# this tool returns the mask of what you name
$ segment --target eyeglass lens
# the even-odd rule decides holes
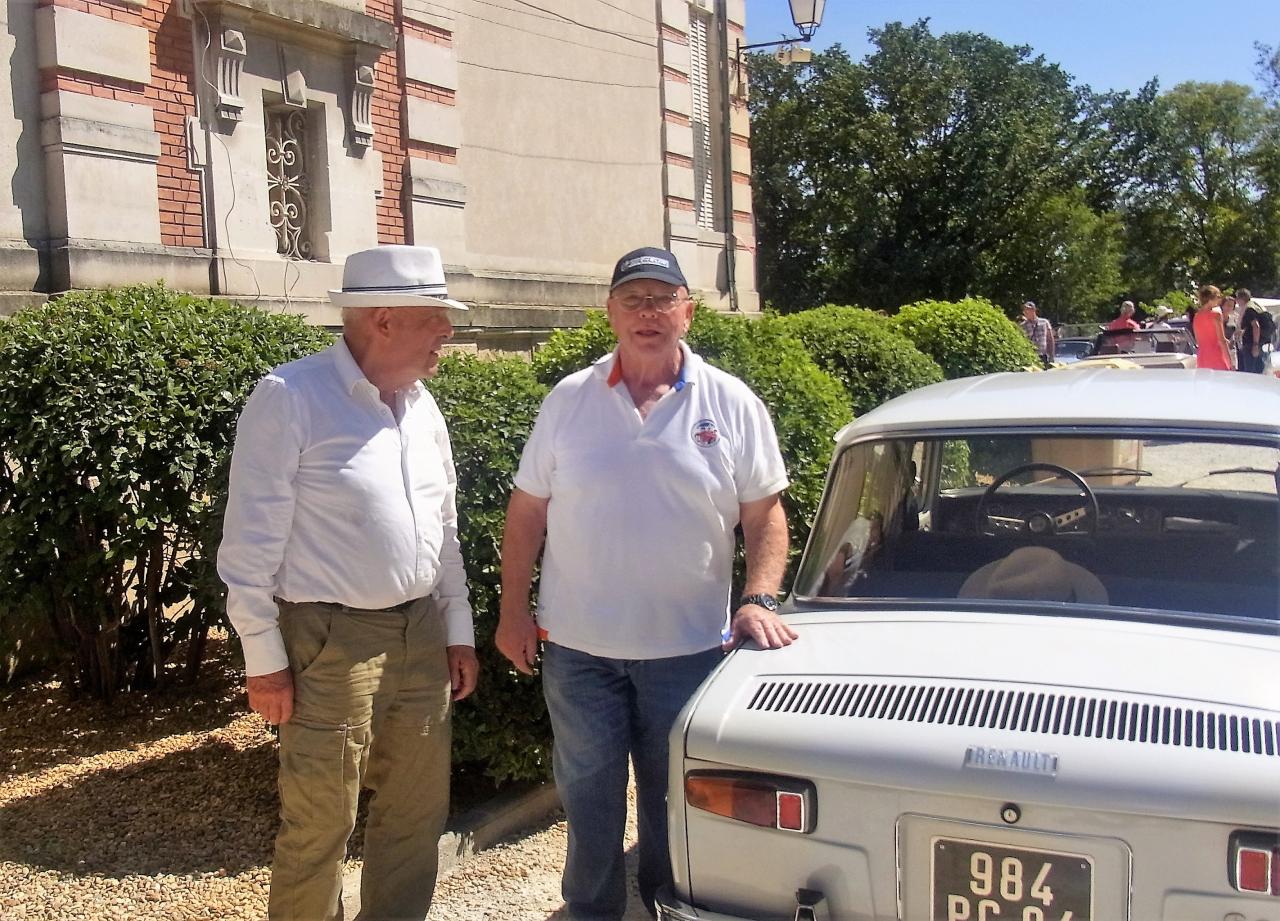
[[[679,292],[674,292],[669,295],[632,295],[620,298],[619,302],[626,311],[637,311],[643,308],[647,308],[659,312],[668,312],[674,309],[680,301]]]

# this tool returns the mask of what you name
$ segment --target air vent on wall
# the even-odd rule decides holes
[[[1163,703],[1028,689],[990,688],[969,684],[930,684],[863,682],[848,680],[763,680],[746,706],[748,710],[859,719],[889,720],[1028,732],[1280,756],[1280,722],[1225,711],[1173,706]]]

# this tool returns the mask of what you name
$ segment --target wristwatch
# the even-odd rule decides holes
[[[779,606],[779,602],[775,596],[771,594],[758,593],[743,596],[740,600],[739,607],[749,604],[757,605],[771,612],[776,612]]]

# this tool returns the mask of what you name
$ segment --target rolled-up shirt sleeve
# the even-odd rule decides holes
[[[437,427],[436,436],[440,455],[444,463],[447,484],[441,508],[443,531],[439,564],[439,575],[434,593],[439,604],[445,624],[447,645],[474,646],[473,612],[469,600],[466,574],[458,536],[458,517],[456,503],[457,479],[449,435],[443,423]]]
[[[306,421],[283,379],[270,375],[259,382],[239,417],[230,471],[230,485],[222,539],[217,560],[218,574],[227,586],[227,615],[243,644],[247,677],[268,674],[288,667],[288,660],[278,623],[278,609],[274,600],[275,581],[292,528],[295,504],[295,482]]]

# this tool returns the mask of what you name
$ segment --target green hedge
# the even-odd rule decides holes
[[[549,775],[551,731],[538,679],[522,675],[495,649],[493,638],[499,614],[500,550],[507,501],[523,447],[547,388],[536,381],[529,363],[519,358],[483,360],[465,355],[442,358],[439,375],[428,384],[447,420],[457,468],[460,533],[474,612],[477,652],[481,667],[476,692],[456,708],[453,750],[456,765],[495,780],[543,780]]]
[[[222,589],[213,570],[236,418],[254,384],[269,368],[324,347],[332,338],[298,319],[149,286],[73,294],[45,307],[25,310],[0,327],[0,618],[19,608],[51,618],[67,651],[69,679],[87,692],[106,698],[122,689],[163,683],[179,673],[169,658],[189,638],[186,677],[193,677],[208,626],[222,611]],[[458,764],[499,781],[542,779],[549,769],[550,731],[538,682],[515,672],[492,645],[498,610],[500,540],[511,482],[541,400],[550,385],[614,348],[605,315],[593,314],[581,329],[556,332],[532,362],[448,356],[430,385],[449,422],[458,470],[460,527],[475,612],[481,681],[475,695],[458,709],[453,753]],[[821,492],[835,431],[859,408],[935,378],[938,373],[892,332],[899,322],[920,336],[984,344],[936,321],[952,312],[915,305],[893,324],[852,309],[829,308],[790,318],[746,319],[698,309],[687,340],[706,360],[744,380],[771,410],[792,484],[785,496],[795,554],[801,550]],[[815,363],[804,343],[845,380],[845,386]],[[965,328],[985,326],[964,311]]]
[[[816,365],[799,340],[789,335],[784,321],[769,316],[755,321],[698,307],[686,340],[692,349],[714,365],[742,379],[766,404],[774,421],[791,484],[784,497],[791,533],[793,558],[803,548],[819,500],[831,454],[833,434],[850,419],[847,396],[839,382]],[[581,328],[557,331],[534,357],[534,370],[541,381],[550,385],[612,350],[615,340],[604,313],[594,311]]]
[[[169,291],[158,285],[75,293],[47,305],[25,309],[0,326],[0,612],[21,606],[50,616],[68,656],[67,679],[82,691],[106,699],[122,689],[162,684],[171,677],[167,662],[181,640],[191,639],[185,677],[194,678],[208,626],[222,607],[211,552],[219,532],[229,458],[238,412],[258,379],[271,367],[321,348],[332,338],[299,319]]]
[[[889,399],[943,379],[942,370],[935,361],[923,353],[886,318],[864,309],[832,305],[780,317],[785,330],[800,341],[818,365],[840,380],[848,394],[854,416],[860,416]]]
[[[1018,326],[987,300],[980,298],[967,298],[957,302],[925,301],[903,307],[893,320],[897,328],[923,352],[937,362],[948,380],[1001,371],[1017,371],[1040,366],[1038,355]]]

